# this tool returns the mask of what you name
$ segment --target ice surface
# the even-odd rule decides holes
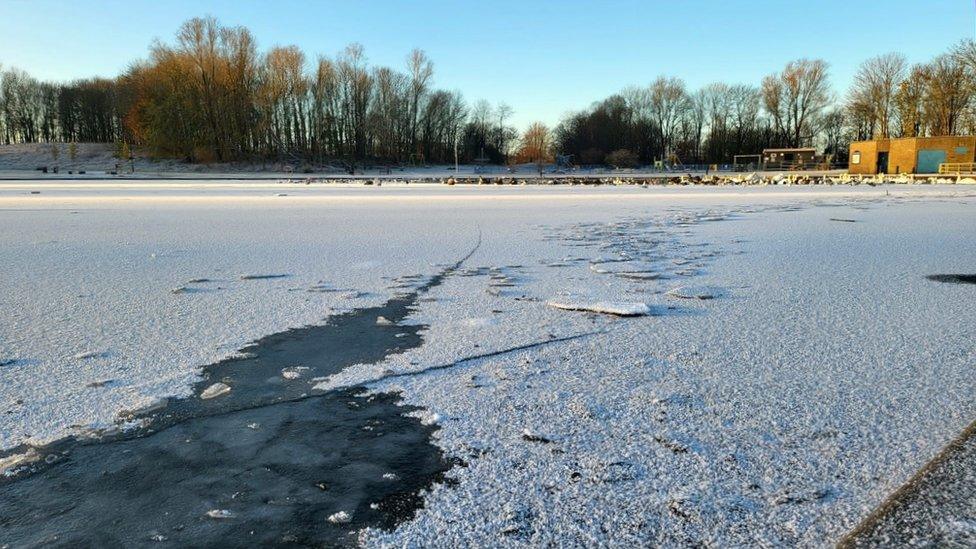
[[[441,426],[435,443],[467,466],[453,469],[452,482],[432,489],[418,518],[390,532],[364,531],[362,541],[375,545],[683,545],[825,545],[837,539],[958,432],[975,414],[970,285],[932,283],[929,273],[971,273],[976,241],[973,197],[967,187],[857,188],[646,189],[630,188],[474,188],[383,185],[382,189],[200,182],[49,184],[41,195],[28,195],[29,184],[0,183],[0,356],[12,362],[0,369],[0,445],[43,444],[80,431],[122,427],[124,413],[189,393],[199,366],[234,354],[249,341],[286,328],[324,322],[336,312],[378,304],[466,254],[481,232],[484,242],[465,267],[424,298],[404,325],[423,325],[424,345],[377,364],[358,364],[323,380],[296,378],[286,384],[313,383],[321,390],[366,383],[376,391],[399,390],[424,421]],[[633,311],[636,305],[671,304],[670,314],[626,321],[605,315],[570,314],[546,303]],[[732,299],[667,299],[675,287],[729,289]],[[661,277],[624,278],[637,265]],[[291,276],[242,280],[241,273]],[[857,224],[831,222],[830,218],[857,218]],[[170,293],[179,286],[206,291]]]

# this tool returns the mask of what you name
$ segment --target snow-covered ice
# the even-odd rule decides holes
[[[418,301],[417,310],[400,326],[423,325],[424,345],[378,363],[353,366],[324,379],[306,379],[297,368],[280,372],[289,384],[310,383],[321,391],[365,383],[374,391],[398,390],[424,421],[440,426],[435,443],[464,464],[431,490],[416,518],[391,531],[364,530],[360,540],[371,545],[591,545],[610,544],[825,545],[837,540],[969,423],[974,416],[972,285],[929,281],[928,274],[976,272],[976,195],[965,187],[677,189],[439,187],[387,184],[380,188],[278,184],[145,182],[44,183],[42,195],[28,194],[36,183],[0,182],[0,360],[0,448],[45,443],[80,431],[114,427],[131,411],[188,394],[201,366],[232,355],[259,336],[326,320],[335,313],[377,305],[417,285],[475,250],[461,268]],[[612,314],[573,314],[565,307]]]

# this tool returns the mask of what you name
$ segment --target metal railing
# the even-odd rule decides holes
[[[939,174],[952,174],[956,175],[967,174],[972,174],[976,173],[976,162],[964,162],[960,163],[940,163],[938,171]]]

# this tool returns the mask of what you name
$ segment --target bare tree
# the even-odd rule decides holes
[[[650,91],[650,87],[631,86],[624,89],[620,94],[624,99],[635,121],[640,120],[650,121],[652,115]]]
[[[930,69],[924,65],[916,65],[911,70],[907,78],[902,81],[895,96],[896,115],[900,136],[907,137],[914,137],[923,135],[925,130],[924,112],[926,91],[928,87]]]
[[[964,64],[957,57],[950,55],[943,55],[936,58],[930,65],[928,73],[928,85],[924,110],[930,136],[953,135],[956,131],[962,115],[971,102],[973,84]]]
[[[513,108],[503,102],[496,105],[496,115],[498,119],[498,125],[496,131],[496,147],[502,156],[503,162],[507,159],[508,153],[508,142],[511,137],[505,125],[505,120],[514,114]]]
[[[834,108],[824,114],[822,124],[822,140],[823,150],[825,154],[832,155],[835,159],[842,158],[846,158],[848,141],[845,137],[846,126],[847,128],[845,109],[841,108]]]
[[[736,146],[741,145],[744,134],[758,124],[760,111],[761,96],[758,88],[746,85],[734,85],[729,88],[729,107],[732,114],[732,122],[736,137]]]
[[[650,86],[631,86],[624,89],[619,95],[624,99],[627,109],[625,113],[628,118],[626,122],[629,126],[630,142],[626,146],[636,152],[641,160],[651,161],[656,157],[656,141],[659,135],[652,114]],[[579,152],[580,160],[586,163],[602,162],[604,154],[612,150],[613,144],[607,142],[598,147],[589,147],[585,150]],[[585,119],[577,116],[577,123],[583,123]],[[569,137],[566,133],[562,132],[563,137]]]
[[[689,101],[683,81],[677,78],[660,76],[650,85],[649,94],[651,116],[657,126],[661,142],[662,159],[667,160],[673,152],[674,136],[682,117],[689,108]]]
[[[341,54],[337,63],[337,70],[339,85],[340,100],[346,147],[346,156],[353,160],[365,158],[368,138],[367,119],[370,100],[372,96],[372,79],[366,67],[366,61],[363,47],[359,44],[350,44]]]
[[[310,121],[313,144],[312,152],[315,158],[320,159],[327,154],[339,155],[343,147],[343,139],[341,119],[341,108],[338,75],[335,63],[325,56],[320,56],[318,62],[314,78],[311,85],[312,105],[310,110],[311,121]]]
[[[248,29],[241,27],[221,29],[221,40],[226,58],[225,86],[227,91],[223,99],[221,130],[224,136],[222,140],[233,158],[244,158],[251,154],[256,139],[257,119],[253,104],[259,81],[259,61],[255,39]]]
[[[787,64],[781,73],[767,76],[762,82],[762,95],[765,108],[772,118],[777,129],[781,134],[785,145],[791,147],[798,147],[811,140],[816,132],[820,114],[831,102],[826,62],[822,60],[800,59]]]
[[[275,155],[288,154],[294,156],[307,148],[308,143],[307,118],[306,114],[309,86],[303,71],[304,63],[304,54],[295,46],[273,48],[266,53],[260,93],[260,97],[268,132],[268,144]]]
[[[432,76],[433,72],[433,64],[427,57],[424,51],[419,49],[414,49],[410,54],[408,58],[408,66],[410,77],[411,98],[410,107],[411,129],[410,133],[411,141],[411,147],[416,150],[418,120],[422,98],[427,91],[428,82]]]
[[[188,75],[196,89],[206,125],[207,135],[205,139],[211,146],[218,160],[223,159],[223,149],[220,139],[221,134],[218,117],[218,104],[220,93],[217,83],[220,59],[218,53],[220,35],[218,21],[212,17],[194,18],[184,23],[177,34],[179,51],[192,61],[195,70]]]
[[[972,39],[965,39],[954,46],[950,53],[972,73],[976,75],[976,42]]]
[[[375,90],[370,119],[375,146],[374,153],[382,158],[397,160],[402,160],[402,154],[409,146],[410,133],[414,121],[409,119],[410,111],[409,83],[406,75],[385,67],[374,69]]]
[[[895,115],[895,96],[906,75],[907,63],[903,55],[896,53],[889,53],[869,59],[862,64],[855,75],[853,83],[848,95],[848,108],[854,116],[863,119],[869,129],[867,137],[886,138],[891,134],[890,127]]]
[[[3,83],[4,77],[4,72],[2,63],[0,63],[0,144],[10,144],[11,142],[10,130],[7,121],[7,100]]]
[[[551,159],[551,147],[552,143],[550,131],[546,125],[540,122],[534,122],[527,128],[522,137],[520,148],[517,155],[519,162],[535,162],[541,167],[542,163]]]

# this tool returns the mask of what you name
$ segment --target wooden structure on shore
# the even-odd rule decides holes
[[[767,148],[762,151],[762,164],[765,169],[809,169],[818,163],[819,159],[817,158],[816,149],[812,148]]]

